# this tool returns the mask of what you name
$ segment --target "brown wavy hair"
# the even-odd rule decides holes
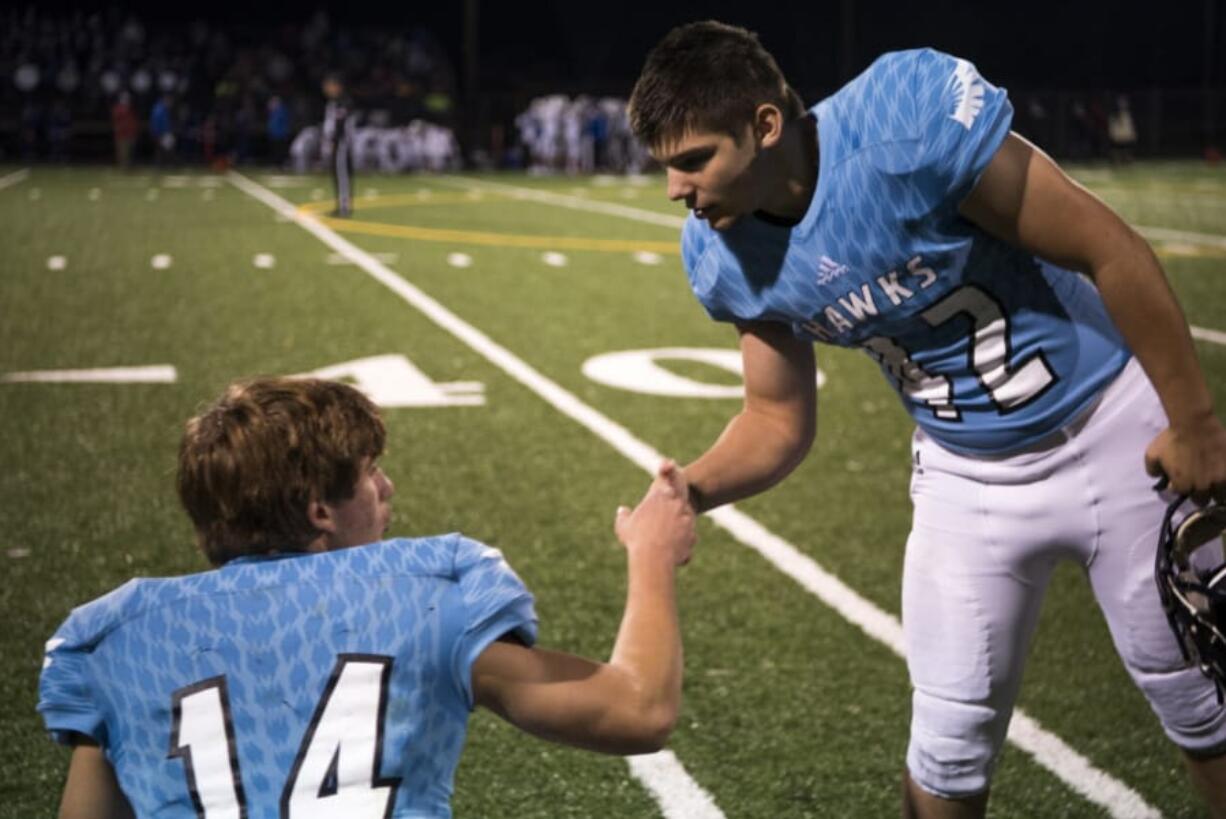
[[[186,422],[179,450],[177,484],[179,497],[195,528],[199,546],[213,565],[220,565],[238,556],[304,550],[319,533],[308,519],[308,505],[315,499],[334,504],[354,497],[363,458],[377,458],[383,451],[387,433],[375,405],[359,391],[342,383],[316,379],[260,378],[232,383],[217,401]]]
[[[758,106],[767,102],[775,105],[790,119],[804,115],[804,105],[798,94],[790,87],[772,55],[761,44],[756,34],[746,29],[710,20],[675,27],[651,50],[630,97],[629,110],[631,129],[650,149],[694,131],[727,133],[739,141],[745,127],[752,123]]]

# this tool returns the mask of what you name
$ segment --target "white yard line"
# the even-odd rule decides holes
[[[621,425],[586,404],[382,264],[378,260],[267,189],[232,170],[227,177],[239,189],[299,224],[337,252],[351,259],[369,275],[557,409],[592,432],[645,471],[652,473],[664,457]],[[801,551],[730,505],[709,513],[712,520],[853,623],[901,656],[903,650],[901,626],[897,618],[868,601]],[[1157,817],[1162,815],[1131,788],[1100,769],[1018,709],[1009,729],[1009,739],[1074,791],[1108,811],[1114,818]],[[686,805],[688,796],[680,793],[661,795],[648,780],[643,782],[658,799],[673,798]]]
[[[1226,249],[1226,236],[1165,228],[1138,225],[1134,228],[1149,241],[1171,241],[1211,246],[1222,249]]]
[[[29,169],[21,169],[4,176],[0,178],[0,190],[19,183],[23,181],[29,177],[30,173]]]
[[[1200,340],[1222,345],[1226,345],[1226,333],[1193,325],[1190,329],[1193,337]]]
[[[665,750],[651,754],[628,757],[627,761],[634,776],[644,783],[656,799],[666,819],[720,819],[724,816],[709,793],[695,783],[672,752]]]

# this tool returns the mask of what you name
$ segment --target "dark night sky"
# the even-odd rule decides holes
[[[867,65],[878,53],[893,49],[929,45],[972,59],[987,77],[1032,88],[1109,87],[1142,88],[1153,84],[1198,86],[1203,76],[1205,0],[1177,0],[1167,3],[1027,2],[1002,4],[941,0],[907,3],[867,0],[795,3],[747,2],[625,2],[608,6],[607,19],[593,21],[592,5],[561,0],[534,4],[539,11],[524,21],[524,4],[486,2],[482,7],[482,50],[524,49],[529,42],[534,53],[554,55],[562,72],[592,81],[602,77],[625,86],[632,82],[646,51],[671,25],[711,17],[755,29],[805,97],[830,91]],[[851,54],[843,52],[843,7],[853,8]],[[1223,82],[1223,47],[1215,54],[1216,81]],[[1218,2],[1217,42],[1226,41]]]
[[[1200,87],[1205,75],[1206,9],[1213,9],[1212,35],[1217,46],[1211,60],[1212,82],[1226,85],[1226,5],[1220,0],[1169,0],[1165,2],[1081,2],[1077,0],[1000,3],[937,0],[909,3],[892,0],[810,0],[806,3],[631,0],[605,4],[572,0],[517,1],[475,0],[479,8],[480,82],[483,90],[494,90],[512,74],[563,89],[585,87],[596,92],[627,93],[647,50],[674,24],[711,17],[755,29],[804,98],[814,99],[833,90],[884,50],[929,45],[972,59],[986,76],[1000,84],[1035,89],[1141,89],[1153,86]],[[188,20],[203,16],[230,23],[249,21],[261,26],[304,21],[315,8],[325,8],[336,23],[427,27],[434,31],[462,73],[464,0],[389,3],[384,0],[331,0],[298,6],[218,0],[208,4],[168,4],[163,0],[130,0],[124,5],[148,19]],[[43,1],[40,8],[88,8],[90,3]],[[850,9],[851,49],[846,48],[844,9]]]

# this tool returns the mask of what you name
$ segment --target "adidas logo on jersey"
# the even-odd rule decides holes
[[[974,66],[964,59],[956,59],[956,64],[949,83],[954,99],[954,110],[950,117],[969,130],[984,106],[985,87]]]
[[[823,286],[848,273],[849,269],[847,265],[838,263],[826,255],[820,257],[818,265],[819,270],[817,278],[817,282],[819,286]]]

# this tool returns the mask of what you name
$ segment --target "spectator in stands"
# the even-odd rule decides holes
[[[37,158],[42,139],[43,125],[43,110],[37,100],[32,97],[27,97],[23,103],[20,118],[20,153],[24,161],[31,161]]]
[[[72,133],[72,114],[64,98],[57,97],[51,106],[47,120],[47,138],[49,151],[48,158],[53,162],[66,163],[69,159],[69,149]]]
[[[1117,97],[1115,107],[1108,117],[1107,129],[1111,148],[1112,159],[1116,162],[1130,162],[1138,137],[1128,98],[1122,94]]]
[[[290,110],[280,96],[274,95],[269,100],[267,108],[266,131],[269,149],[269,159],[273,164],[280,166],[284,164],[291,134],[290,129]]]
[[[154,143],[156,164],[165,165],[173,161],[176,141],[173,119],[172,99],[170,94],[162,94],[155,102],[150,112],[149,125],[150,134]]]
[[[132,107],[130,95],[126,91],[119,94],[111,110],[111,122],[114,141],[116,164],[122,169],[128,169],[131,164],[133,149],[139,130],[139,123]]]

